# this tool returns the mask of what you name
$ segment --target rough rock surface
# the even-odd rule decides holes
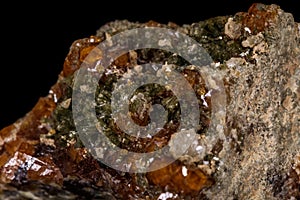
[[[134,23],[126,21],[116,21],[105,24],[93,36],[74,41],[66,58],[63,69],[56,84],[51,89],[48,96],[41,98],[33,109],[25,116],[13,124],[0,131],[0,175],[0,199],[157,199],[300,199],[300,24],[294,22],[292,14],[282,11],[278,5],[253,4],[247,12],[241,12],[231,16],[222,16],[180,27],[172,23],[166,25],[151,21],[146,23]],[[162,169],[145,174],[121,173],[100,163],[90,155],[78,138],[72,117],[71,102],[74,75],[86,57],[101,41],[106,40],[117,33],[133,28],[150,27],[163,27],[178,31],[191,37],[201,44],[211,56],[214,62],[211,67],[215,69],[216,73],[221,74],[226,93],[225,115],[218,120],[215,136],[207,135],[205,131],[210,122],[210,99],[202,96],[209,93],[200,76],[191,65],[175,55],[160,50],[139,50],[130,52],[119,58],[113,64],[115,76],[106,76],[100,82],[98,104],[107,106],[109,102],[103,96],[107,97],[107,86],[127,71],[134,65],[152,62],[161,63],[166,68],[170,65],[182,66],[180,73],[185,75],[196,92],[201,104],[208,103],[203,109],[201,116],[201,128],[197,132],[198,136],[193,147],[177,161]],[[168,144],[175,155],[177,147],[172,145],[172,132],[163,132],[159,137],[138,141],[124,135],[112,125],[110,130],[112,140],[125,149],[139,151],[149,151]],[[173,110],[174,122],[170,127],[176,129],[177,114],[171,94],[167,91],[160,91],[168,101],[161,100],[163,105]],[[147,115],[133,109],[132,116],[142,125],[147,119]],[[107,110],[99,107],[98,114],[105,117]],[[152,164],[168,162],[165,160],[155,159]],[[141,149],[138,145],[147,145]],[[205,149],[199,153],[199,148]]]

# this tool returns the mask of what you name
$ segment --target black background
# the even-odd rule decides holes
[[[15,2],[1,6],[1,52],[0,103],[0,129],[14,122],[25,115],[35,104],[39,97],[47,95],[50,88],[55,83],[62,68],[64,60],[73,41],[77,39],[88,37],[95,34],[98,28],[108,22],[125,19],[135,22],[145,22],[152,20],[162,23],[174,22],[180,25],[185,24],[189,24],[217,16],[229,15],[233,15],[237,12],[242,11],[246,12],[253,2],[258,2],[269,4],[276,3],[285,11],[294,14],[295,21],[300,22],[299,16],[300,8],[295,1],[252,1],[248,0],[218,1],[211,0],[203,1],[148,1],[138,1],[137,3],[129,1],[118,2],[106,0],[107,1],[96,1],[92,2],[88,1],[68,2],[62,1],[66,5],[56,4],[51,1],[40,1],[40,3],[30,3],[27,1],[20,3]]]

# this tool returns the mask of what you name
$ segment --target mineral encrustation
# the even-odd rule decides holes
[[[126,20],[110,22],[100,27],[93,36],[74,41],[66,58],[57,83],[50,88],[49,95],[41,97],[33,109],[13,124],[0,130],[0,199],[170,199],[300,199],[300,24],[294,21],[292,14],[285,12],[277,5],[253,4],[247,12],[239,12],[234,15],[217,17],[187,25],[179,26],[173,23],[163,24],[153,21],[145,23],[134,23]],[[97,45],[123,31],[147,27],[157,27],[166,28],[186,35],[197,41],[208,53],[212,59],[210,67],[216,75],[222,75],[222,83],[226,101],[219,113],[214,112],[212,105],[219,102],[218,96],[214,96],[220,85],[215,83],[213,88],[208,88],[207,79],[188,61],[171,52],[152,48],[131,50],[114,60],[101,78],[95,94],[95,109],[99,125],[105,127],[105,134],[114,144],[127,151],[147,153],[163,147],[168,147],[175,158],[189,134],[197,134],[195,140],[186,153],[167,166],[170,158],[152,158],[149,165],[164,166],[158,170],[142,173],[122,172],[110,167],[93,157],[80,139],[72,115],[72,97],[75,75],[84,62],[89,62],[90,54],[95,53],[94,59],[101,60],[101,53],[95,54]],[[149,84],[137,89],[131,98],[128,114],[138,126],[146,126],[151,120],[151,105],[160,104],[168,112],[165,126],[157,135],[141,138],[126,134],[113,120],[110,106],[113,88],[117,80],[124,76],[144,74],[140,66],[146,63],[159,63],[163,68],[157,69],[157,74],[174,70],[184,76],[194,91],[197,98],[200,111],[198,127],[193,130],[179,131],[181,111],[178,100],[171,90],[158,84]],[[102,149],[98,149],[104,158],[114,160],[118,158]],[[172,45],[170,41],[164,40],[160,45]],[[208,134],[210,126],[214,126],[214,134]],[[80,88],[85,91],[90,89],[84,85]],[[176,134],[180,136],[180,144],[177,140]]]

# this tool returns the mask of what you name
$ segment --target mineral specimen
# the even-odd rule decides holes
[[[95,35],[75,41],[71,46],[56,84],[51,88],[48,96],[40,98],[35,107],[26,115],[13,124],[0,130],[0,195],[1,199],[243,199],[300,199],[300,30],[300,24],[296,23],[290,13],[286,13],[276,5],[253,4],[246,13],[241,12],[231,16],[222,16],[180,27],[173,23],[163,24],[152,21],[145,23],[134,23],[126,20],[110,22],[100,27]],[[141,173],[132,172],[139,166],[132,159],[132,165],[128,165],[113,153],[97,146],[92,149],[85,146],[86,141],[81,138],[73,116],[74,112],[74,88],[76,75],[83,65],[100,61],[110,52],[104,53],[96,47],[105,40],[112,46],[116,45],[111,37],[130,29],[159,27],[174,31],[177,35],[184,34],[198,42],[212,58],[209,68],[213,69],[211,77],[222,77],[221,83],[208,78],[194,65],[177,54],[160,49],[146,48],[133,50],[126,52],[111,63],[98,83],[94,103],[97,127],[107,136],[114,145],[123,149],[124,156],[129,152],[149,153],[165,147],[170,151],[169,157],[154,157],[149,160],[149,166],[161,167],[157,170]],[[158,75],[168,78],[173,70],[184,77],[194,91],[200,112],[197,127],[189,130],[179,130],[183,106],[175,92],[156,83],[144,85],[131,94],[128,114],[138,126],[145,127],[153,121],[164,125],[155,136],[150,134],[139,138],[139,133],[127,134],[122,130],[128,128],[125,121],[115,122],[112,116],[112,92],[124,88],[116,82],[124,76],[130,83],[131,77],[145,74],[143,67],[147,63]],[[129,171],[116,170],[92,156],[93,152],[107,161],[116,161]],[[167,39],[158,41],[158,46],[173,46],[172,42]],[[196,136],[185,153],[181,153],[192,134]],[[86,85],[81,85],[80,90],[86,93],[91,89]],[[153,113],[153,109],[161,114],[158,119]],[[225,92],[223,97],[217,94],[222,88]],[[188,51],[192,54],[196,47],[191,47]],[[216,104],[220,105],[218,110],[213,110]],[[177,88],[184,87],[178,83]],[[82,106],[83,113],[87,107]],[[96,73],[98,69],[90,69]]]

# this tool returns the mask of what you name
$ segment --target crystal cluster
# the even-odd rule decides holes
[[[292,14],[284,12],[278,5],[253,4],[247,12],[241,12],[231,16],[222,16],[180,27],[174,23],[162,24],[152,21],[145,23],[134,23],[126,20],[110,22],[104,25],[92,36],[74,41],[67,56],[56,84],[51,87],[47,97],[41,97],[33,109],[13,124],[0,130],[0,198],[59,199],[231,199],[300,199],[300,193],[300,55],[300,25],[294,21]],[[117,146],[127,151],[146,153],[165,147],[169,148],[172,156],[177,157],[189,134],[196,134],[195,140],[184,155],[179,155],[179,159],[166,166],[171,158],[154,158],[150,160],[149,165],[165,166],[157,170],[145,173],[131,173],[118,171],[97,160],[84,145],[78,134],[72,114],[72,97],[75,75],[84,62],[91,63],[105,56],[96,48],[102,41],[109,40],[118,33],[132,28],[159,27],[171,29],[187,35],[197,41],[211,55],[213,62],[210,67],[214,69],[215,76],[223,75],[222,83],[224,86],[226,103],[220,112],[214,114],[212,104],[221,101],[207,85],[205,77],[197,71],[197,67],[175,54],[163,50],[153,49],[140,49],[127,52],[113,61],[99,81],[99,85],[95,94],[95,110],[99,125],[105,128],[105,135]],[[145,73],[140,65],[148,63],[161,63],[162,69],[154,69],[159,77],[163,72],[175,70],[184,76],[195,92],[200,110],[199,123],[195,130],[178,130],[181,115],[179,103],[172,91],[157,84],[152,84],[141,87],[132,95],[128,114],[137,125],[145,126],[157,116],[151,116],[151,105],[161,105],[168,113],[162,113],[166,121],[165,126],[158,134],[140,138],[125,133],[120,128],[122,121],[116,124],[111,116],[112,111],[110,106],[113,90],[123,88],[114,88],[117,80],[124,76],[138,76]],[[98,149],[97,155],[113,160],[119,160],[114,154],[109,155],[104,149]],[[160,41],[159,45],[169,45],[168,41]],[[211,125],[214,129],[213,135],[208,132]],[[82,86],[80,90],[89,91],[88,87]],[[133,168],[138,166],[134,165],[124,167]]]

